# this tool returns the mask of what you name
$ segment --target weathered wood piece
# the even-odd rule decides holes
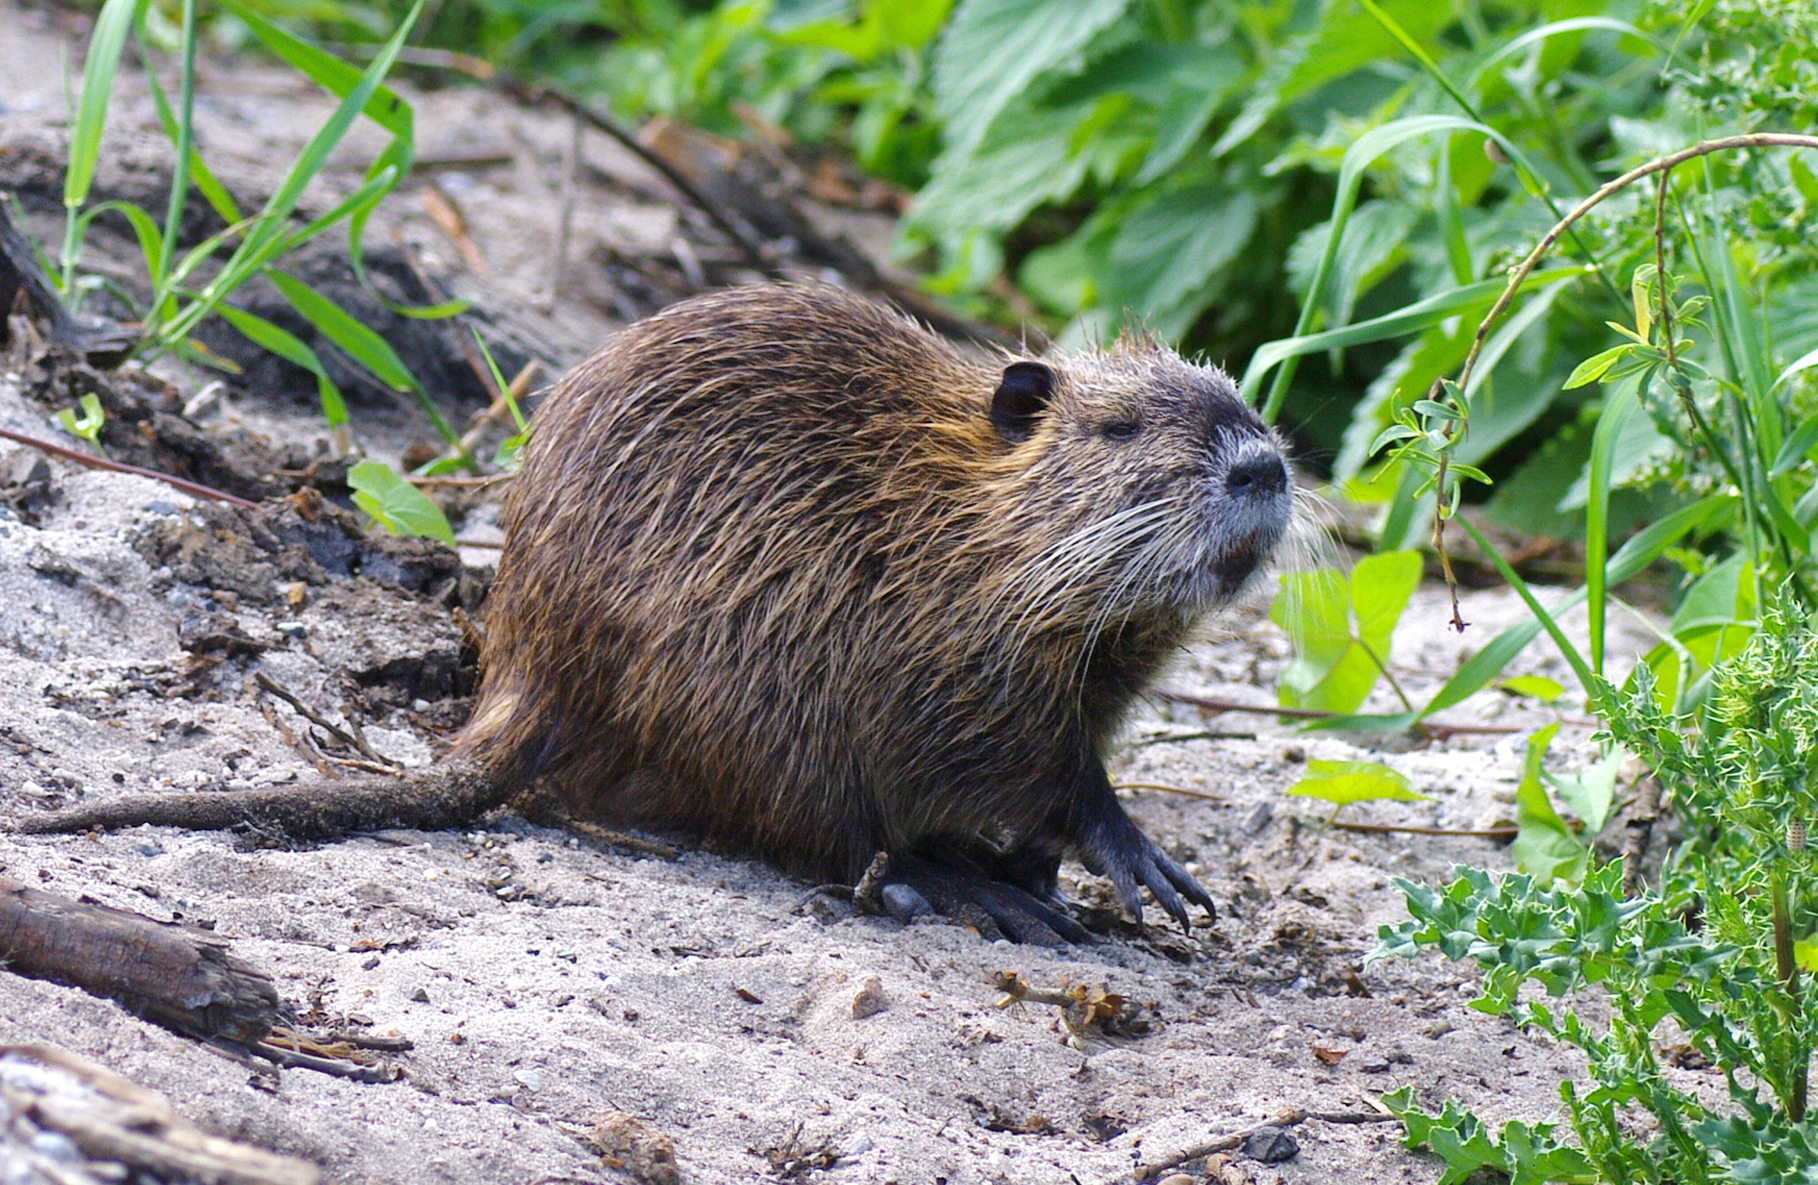
[[[54,895],[0,876],[0,963],[15,974],[61,982],[117,1001],[140,1016],[187,1035],[253,1045],[266,1036],[279,1018],[279,997],[270,979],[229,952],[225,943],[202,931],[90,902]]]
[[[22,1115],[38,1128],[61,1132],[93,1160],[122,1163],[172,1181],[192,1181],[207,1185],[319,1185],[320,1171],[311,1163],[205,1133],[178,1114],[166,1097],[55,1045],[0,1045],[0,1062],[7,1070],[0,1078],[0,1117],[11,1128],[11,1117]],[[95,1180],[87,1174],[76,1176],[66,1164],[56,1179]],[[10,1130],[0,1132],[0,1155],[13,1143]],[[18,1154],[31,1158],[29,1142]]]

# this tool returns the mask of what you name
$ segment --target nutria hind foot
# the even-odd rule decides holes
[[[10,821],[9,829],[17,833],[42,834],[116,829],[144,824],[203,830],[225,830],[245,825],[292,841],[329,840],[354,832],[392,828],[443,829],[466,822],[507,800],[516,786],[478,761],[456,761],[433,766],[399,778],[381,777],[218,792],[198,791],[121,796]]]

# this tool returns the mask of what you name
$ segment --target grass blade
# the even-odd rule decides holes
[[[399,392],[414,393],[420,391],[420,384],[391,347],[376,333],[349,314],[337,304],[298,279],[275,269],[268,269],[266,275],[290,304],[319,331],[387,386]]]
[[[207,167],[199,153],[192,148],[189,155],[190,180],[222,221],[231,225],[245,220],[233,198]],[[175,143],[179,135],[177,119],[147,57],[145,61],[145,76],[160,124],[168,139]]]
[[[1473,308],[1486,307],[1504,292],[1508,282],[1500,277],[1443,292],[1381,316],[1333,330],[1281,339],[1266,343],[1254,353],[1239,386],[1244,400],[1254,405],[1258,386],[1272,368],[1305,354],[1389,339],[1420,331]],[[1533,272],[1522,282],[1522,292],[1550,283],[1587,274],[1581,265]]]
[[[1327,283],[1366,169],[1387,152],[1405,142],[1436,133],[1474,131],[1508,146],[1502,136],[1482,123],[1449,115],[1422,115],[1393,120],[1360,136],[1346,152],[1341,165],[1326,246],[1309,286],[1294,332],[1295,339],[1307,337],[1324,303]],[[1278,370],[1261,413],[1266,421],[1274,422],[1296,369],[1298,355],[1289,355]]]
[[[1585,570],[1590,632],[1591,667],[1601,675],[1603,669],[1607,566],[1607,533],[1611,467],[1616,443],[1626,422],[1639,405],[1639,391],[1651,376],[1651,370],[1630,381],[1620,382],[1610,389],[1594,430],[1588,466],[1588,500],[1586,510]]]
[[[358,115],[368,107],[423,7],[424,0],[416,0],[408,14],[331,116],[313,138],[255,220],[253,228],[199,298],[164,330],[164,343],[185,337],[225,296],[280,253],[286,245],[282,227],[301,196]],[[238,14],[242,6],[235,0],[222,1]],[[381,104],[387,119],[395,119],[395,111]]]
[[[446,443],[457,452],[461,451],[459,437],[447,423],[419,382],[384,339],[349,314],[337,304],[294,277],[275,269],[267,269],[267,276],[291,305],[320,332],[386,385],[395,390],[410,393]]]
[[[1587,696],[1594,698],[1598,694],[1597,677],[1557,624],[1556,620],[1538,601],[1526,583],[1466,517],[1459,515],[1453,519],[1474,541],[1486,557],[1528,606],[1535,618],[1546,631],[1573,670]]]
[[[66,236],[60,260],[64,295],[70,294],[80,237],[76,234],[75,212],[85,203],[94,177],[115,73],[136,13],[146,0],[106,0],[96,21],[85,60],[82,90],[71,133],[64,191],[66,214]]]
[[[316,353],[305,343],[277,325],[248,312],[223,304],[217,311],[227,322],[256,345],[311,372],[317,379],[319,395],[325,419],[338,440],[345,434],[349,419],[344,400]]]
[[[170,255],[174,250],[180,231],[183,212],[189,186],[190,161],[194,154],[193,135],[194,82],[197,29],[195,0],[182,0],[180,44],[181,60],[179,107],[176,117],[175,156],[163,241],[168,247],[152,271],[153,291],[160,289],[166,277]]]

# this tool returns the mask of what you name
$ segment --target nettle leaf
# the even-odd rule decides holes
[[[944,122],[949,150],[968,156],[984,141],[986,131],[1014,98],[1024,93],[1035,78],[1072,57],[1126,12],[1130,0],[1074,0],[1062,5],[1048,0],[962,0],[936,50],[932,77],[936,112]]]
[[[1212,297],[1207,286],[1248,242],[1257,224],[1260,205],[1257,195],[1249,190],[1233,191],[1216,181],[1203,181],[1162,194],[1129,214],[1111,244],[1103,307],[1136,312],[1164,336],[1173,336],[1185,328]]]
[[[353,500],[358,507],[394,534],[434,538],[450,546],[456,545],[453,532],[444,514],[433,501],[387,466],[375,461],[362,461],[349,469],[347,481],[354,490]]]
[[[936,160],[929,183],[918,193],[904,226],[905,231],[919,231],[937,238],[977,232],[1000,234],[1015,226],[1039,204],[1068,197],[1085,181],[1093,155],[1071,151],[1073,136],[1080,124],[1092,115],[1097,101],[1088,100],[1053,109],[1019,102],[998,120],[975,152],[946,151]]]
[[[1357,205],[1348,218],[1327,286],[1327,298],[1331,314],[1327,328],[1348,324],[1358,298],[1394,270],[1406,253],[1403,248],[1417,221],[1418,211],[1401,201],[1375,200]],[[1330,239],[1332,222],[1328,220],[1301,233],[1290,250],[1287,265],[1290,288],[1304,298]]]
[[[1433,800],[1413,790],[1406,776],[1387,766],[1370,762],[1310,760],[1307,764],[1307,773],[1286,793],[1321,799],[1340,806],[1362,801],[1381,799],[1416,802]]]

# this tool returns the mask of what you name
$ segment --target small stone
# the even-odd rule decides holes
[[[861,1131],[851,1132],[838,1143],[837,1150],[840,1159],[847,1160],[856,1158],[874,1147],[874,1142],[867,1134]]]
[[[412,1002],[427,1003],[431,1002],[429,995],[424,987],[418,986],[413,992],[409,998]]]
[[[625,1170],[645,1185],[680,1185],[683,1179],[676,1158],[673,1139],[643,1120],[624,1112],[612,1111],[600,1116],[593,1133],[593,1141],[609,1167]]]
[[[1258,1129],[1245,1140],[1243,1150],[1244,1156],[1266,1163],[1280,1163],[1294,1158],[1299,1152],[1298,1143],[1288,1131],[1280,1127],[1266,1126]]]
[[[275,628],[279,633],[290,638],[302,638],[307,632],[307,626],[302,621],[285,621],[277,624]]]
[[[533,1092],[540,1090],[542,1083],[541,1075],[536,1069],[525,1069],[514,1072],[513,1078],[527,1089]]]
[[[1185,1174],[1175,1173],[1159,1180],[1156,1185],[1197,1185],[1193,1178]]]
[[[852,1014],[855,1019],[864,1019],[883,1011],[888,1008],[888,1003],[881,980],[874,976],[868,976],[861,980],[852,1002]]]
[[[370,957],[361,964],[361,968],[368,971],[373,970],[379,967],[381,962],[380,957],[375,954]]]

